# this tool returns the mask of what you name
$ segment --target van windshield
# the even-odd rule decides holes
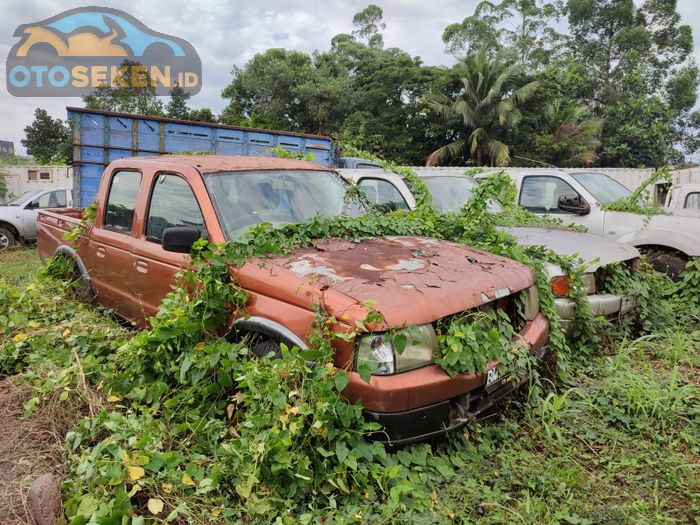
[[[43,190],[30,190],[25,192],[11,200],[6,203],[7,206],[19,206],[23,204],[42,191]]]
[[[273,171],[242,171],[209,173],[204,175],[207,188],[223,231],[228,240],[234,240],[242,236],[250,227],[263,222],[271,223],[277,225],[303,222],[317,215],[335,216],[343,214],[352,215],[361,215],[365,210],[357,199],[346,199],[347,183],[333,172],[308,170],[275,170]]]
[[[606,175],[601,173],[572,173],[571,176],[587,190],[592,194],[595,199],[604,204],[627,197],[633,193],[625,186]]]
[[[433,198],[433,202],[440,212],[458,212],[470,199],[474,188],[478,186],[478,182],[473,178],[465,176],[426,176],[424,180]],[[489,212],[496,213],[501,211],[501,207],[497,202],[489,201],[488,206]]]

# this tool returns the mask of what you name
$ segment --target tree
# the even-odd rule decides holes
[[[178,85],[176,83],[170,92],[170,100],[166,107],[166,116],[172,118],[183,119],[187,119],[190,112],[187,103],[191,96],[192,95],[183,89]]]
[[[483,49],[478,54],[467,57],[455,67],[456,72],[461,84],[459,92],[453,97],[442,94],[434,94],[427,99],[428,106],[447,121],[454,128],[454,140],[432,152],[428,159],[429,165],[438,165],[455,160],[472,160],[478,167],[487,163],[503,167],[510,162],[509,147],[500,140],[507,130],[518,125],[522,117],[519,106],[527,100],[536,92],[538,85],[537,81],[524,82],[521,77],[522,66],[515,64],[508,64],[500,53],[491,60]]]
[[[163,105],[156,95],[156,89],[152,85],[150,76],[146,70],[139,72],[140,63],[128,60],[124,60],[120,65],[121,74],[114,79],[111,85],[104,85],[99,87],[93,92],[82,98],[86,108],[154,116],[163,116]]]
[[[451,24],[445,28],[442,38],[448,52],[458,57],[462,57],[482,49],[486,49],[494,53],[499,50],[513,60],[533,68],[548,62],[557,44],[561,42],[562,37],[550,24],[557,21],[561,14],[560,1],[548,2],[544,0],[504,0],[495,4],[487,0],[479,2],[472,16],[467,17],[460,23]]]
[[[67,162],[71,153],[71,128],[59,119],[53,119],[44,109],[38,108],[35,111],[35,118],[32,124],[24,128],[25,138],[21,140],[21,144],[27,149],[27,153],[33,157],[40,163],[46,163]]]
[[[690,54],[692,50],[692,32],[689,26],[680,25],[680,17],[676,10],[676,0],[648,0],[637,6],[630,0],[568,0],[566,6],[571,35],[567,61],[581,64],[590,80],[587,89],[583,95],[597,116],[605,120],[599,163],[608,166],[659,166],[675,160],[674,143],[682,142],[684,125],[697,99],[698,70]]]
[[[251,120],[262,127],[293,131],[303,131],[310,119],[305,113],[307,109],[297,95],[297,87],[309,81],[313,74],[312,58],[306,53],[281,49],[268,49],[267,51],[257,54],[242,68],[235,66],[232,71],[233,80],[222,92],[222,97],[231,101],[222,113],[222,122],[230,124],[242,124],[249,125]]]
[[[680,141],[683,151],[687,157],[691,158],[700,152],[700,111],[694,111],[683,118],[679,123],[679,134],[681,138]]]
[[[589,108],[582,104],[561,99],[556,99],[547,105],[544,112],[544,122],[541,132],[530,135],[530,149],[523,156],[549,164],[561,167],[573,167],[593,164],[597,159],[596,152],[601,143],[600,136],[603,125],[603,119],[589,116]]]
[[[673,147],[676,136],[674,129],[674,113],[659,96],[640,96],[629,99],[621,99],[607,105],[601,113],[605,119],[602,136],[602,144],[599,157],[599,165],[614,167],[659,167],[672,161],[674,157]]]
[[[210,108],[205,107],[205,108],[196,109],[190,110],[186,118],[189,120],[214,123],[217,122],[217,119]]]
[[[371,47],[382,48],[384,43],[380,30],[386,29],[386,25],[383,21],[383,10],[375,4],[369,4],[365,9],[355,14],[353,18],[353,25],[357,28],[351,33],[357,37],[367,39],[367,44]]]

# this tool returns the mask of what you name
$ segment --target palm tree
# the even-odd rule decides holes
[[[519,107],[534,94],[538,87],[537,80],[522,84],[519,80],[523,70],[521,65],[507,63],[501,51],[490,59],[485,50],[479,52],[464,59],[456,66],[461,86],[461,91],[454,100],[443,94],[431,95],[426,101],[429,107],[446,119],[447,123],[454,123],[457,140],[438,149],[429,155],[427,165],[440,165],[454,158],[469,157],[479,166],[488,163],[499,166],[507,165],[510,160],[509,147],[498,139],[508,129],[517,126],[522,117]]]
[[[533,143],[543,145],[546,150],[547,161],[557,166],[573,167],[592,164],[597,158],[596,151],[601,143],[599,138],[604,120],[596,117],[587,118],[589,113],[588,107],[584,104],[557,99],[548,104],[545,111],[545,117],[546,133],[538,135]]]

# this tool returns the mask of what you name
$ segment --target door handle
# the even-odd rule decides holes
[[[134,264],[134,266],[138,272],[146,274],[147,272],[148,274],[148,263],[142,260],[137,260]]]
[[[96,252],[96,256],[101,258],[105,258],[106,254],[106,252],[105,248],[101,247],[97,247]]]

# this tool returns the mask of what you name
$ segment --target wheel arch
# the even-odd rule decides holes
[[[84,284],[87,297],[94,297],[94,292],[91,279],[88,271],[79,254],[71,247],[67,245],[59,245],[55,251],[53,257],[54,259],[60,256],[64,256],[70,258],[75,264],[81,277],[80,277]]]
[[[23,237],[16,226],[10,222],[4,220],[0,220],[0,227],[2,227],[8,229],[15,237],[17,241],[23,241]]]
[[[299,337],[286,327],[277,322],[270,319],[258,316],[250,316],[237,319],[232,323],[226,337],[230,341],[240,341],[246,336],[254,334],[258,334],[291,347],[295,346],[303,350],[309,349],[308,345]]]

